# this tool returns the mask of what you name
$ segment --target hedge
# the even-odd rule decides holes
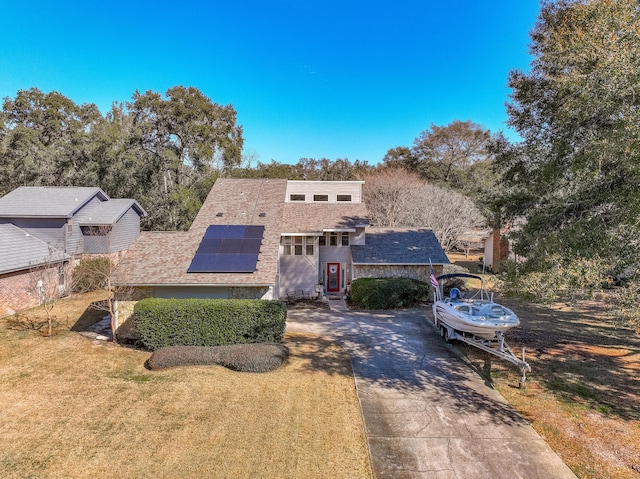
[[[163,369],[173,367],[220,365],[236,371],[261,373],[271,371],[281,366],[288,359],[289,351],[285,345],[273,343],[262,343],[260,344],[238,344],[219,346],[172,346],[160,348],[153,352],[147,363],[148,367],[153,370]]]
[[[144,345],[151,350],[169,346],[211,346],[252,343],[281,342],[284,335],[286,320],[286,305],[279,301],[256,300],[206,299],[171,299],[147,298],[136,303],[134,310],[134,324]]]
[[[421,303],[428,301],[429,297],[430,285],[425,282],[410,278],[400,277],[389,277],[385,278],[361,278],[354,280],[351,286],[351,291],[350,300],[354,306],[369,309],[387,309],[411,307],[417,306]]]

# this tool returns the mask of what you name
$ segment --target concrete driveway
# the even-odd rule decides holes
[[[375,479],[411,479],[418,478],[443,479],[517,479],[577,478],[524,419],[515,412],[508,403],[465,363],[455,353],[437,334],[427,317],[428,309],[397,311],[344,311],[313,309],[293,309],[288,312],[287,331],[312,333],[337,340],[350,353]]]

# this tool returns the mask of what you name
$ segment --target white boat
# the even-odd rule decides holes
[[[444,274],[436,278],[438,285],[433,307],[435,323],[443,335],[447,339],[452,336],[451,331],[458,333],[466,333],[478,338],[489,340],[500,339],[505,332],[521,324],[518,318],[512,310],[493,301],[493,293],[490,297],[483,287],[482,280],[479,276],[463,273]],[[465,299],[458,288],[452,288],[448,296],[444,296],[441,281],[458,277],[478,279],[481,283],[481,289],[471,297]]]

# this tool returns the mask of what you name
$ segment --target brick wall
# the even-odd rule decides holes
[[[39,279],[43,279],[43,284],[49,292],[44,295],[49,298],[58,296],[59,274],[58,265],[54,265],[48,268],[16,272],[7,274],[0,276],[0,317],[12,314],[16,312],[37,306],[41,303],[42,295],[38,293],[38,288],[37,284]],[[68,280],[70,276],[70,266],[67,264],[65,273]]]

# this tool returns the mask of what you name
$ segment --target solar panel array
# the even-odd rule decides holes
[[[210,225],[207,229],[204,236],[188,269],[188,273],[220,273],[224,272],[245,273],[251,273],[256,271],[257,262],[264,231],[264,226],[260,225]]]

